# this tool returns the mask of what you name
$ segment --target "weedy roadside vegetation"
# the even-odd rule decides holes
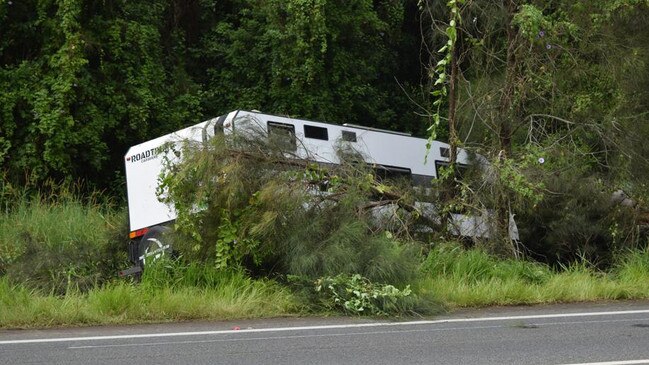
[[[48,190],[30,191],[26,189],[14,189],[6,183],[0,182],[0,205],[3,209],[0,219],[0,274],[14,282],[27,283],[29,286],[54,295],[61,295],[72,290],[85,291],[104,284],[112,279],[116,270],[123,266],[126,258],[121,246],[127,231],[125,210],[117,208],[97,194],[79,198],[78,187],[71,184],[49,184]]]
[[[218,286],[198,285],[189,285],[179,282],[172,284],[159,282],[160,277],[157,273],[154,280],[147,274],[139,285],[128,282],[115,280],[93,288],[85,292],[70,291],[63,295],[51,295],[22,284],[11,283],[7,278],[0,278],[0,328],[16,328],[140,323],[191,320],[215,320],[287,316],[301,313],[300,304],[289,290],[270,280],[255,280],[239,272],[222,272],[209,274],[209,279],[200,269],[196,269],[193,278],[205,282],[214,280],[218,281]],[[166,270],[167,268],[151,268],[148,273]]]
[[[586,264],[579,264],[557,271],[544,264],[500,259],[477,250],[466,250],[455,243],[446,243],[436,247],[422,266],[423,275],[403,291],[387,285],[375,285],[357,275],[323,278],[315,283],[323,295],[307,295],[275,280],[253,279],[242,271],[219,270],[201,265],[181,266],[178,261],[163,260],[155,262],[146,272],[140,284],[116,280],[83,292],[72,290],[63,295],[55,295],[18,283],[12,282],[6,277],[0,278],[0,328],[17,328],[158,322],[200,319],[213,320],[270,317],[333,313],[380,315],[399,313],[410,315],[417,313],[432,313],[459,307],[476,307],[494,305],[511,305],[585,301],[649,298],[649,251],[632,251],[619,256],[619,263],[608,272],[602,272]],[[416,303],[408,291],[419,295]]]
[[[425,278],[418,282],[414,289],[434,297],[449,307],[468,307],[496,305],[513,305],[608,300],[641,299],[649,298],[649,250],[631,250],[618,254],[614,265],[604,271],[584,260],[558,268],[553,268],[545,264],[530,261],[498,258],[490,255],[478,249],[466,250],[457,244],[447,243],[434,248],[422,266]]]
[[[199,264],[181,264],[181,261],[162,260],[150,264],[140,282],[117,278],[117,272],[128,265],[125,251],[127,232],[125,212],[100,198],[81,198],[69,184],[62,184],[45,193],[13,188],[4,182],[1,193],[3,210],[0,216],[0,328],[19,328],[69,325],[118,324],[198,319],[222,319],[287,316],[302,312],[301,304],[288,289],[271,280],[254,279],[240,270],[218,270]]]

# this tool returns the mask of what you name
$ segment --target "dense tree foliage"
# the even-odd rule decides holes
[[[195,119],[200,109],[199,88],[187,78],[178,61],[179,55],[173,50],[175,30],[167,26],[170,9],[166,2],[125,2],[110,3],[99,1],[4,1],[1,6],[2,22],[1,70],[2,128],[0,157],[11,180],[26,179],[37,182],[49,177],[57,179],[68,177],[87,179],[104,187],[118,169],[117,163],[130,143],[182,126]]]
[[[10,180],[40,182],[47,178],[82,178],[103,188],[120,179],[121,160],[127,146],[235,109],[246,108],[335,122],[353,122],[403,129],[422,129],[398,83],[408,91],[418,83],[417,40],[413,24],[406,21],[406,15],[413,19],[416,8],[412,2],[356,0],[352,1],[298,0],[288,1],[109,1],[87,0],[0,1],[0,112],[0,160]]]

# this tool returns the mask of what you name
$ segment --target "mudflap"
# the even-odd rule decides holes
[[[135,265],[139,266],[139,240],[135,241],[136,240],[130,240],[128,244],[128,258],[131,263]]]
[[[129,261],[134,265],[118,272],[119,277],[125,277],[134,276],[138,280],[143,270],[142,266],[140,264],[138,257],[139,241],[130,240],[128,244],[127,250],[128,256]]]

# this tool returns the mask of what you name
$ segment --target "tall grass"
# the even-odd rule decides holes
[[[649,282],[647,280],[647,272],[649,272],[649,248],[639,251],[629,251],[619,255],[617,262],[614,268],[618,280],[633,284],[644,284],[649,286]]]
[[[83,293],[72,290],[63,296],[48,295],[20,284],[12,284],[7,277],[0,278],[0,327],[5,328],[101,324],[118,324],[202,319],[213,320],[294,315],[305,312],[309,305],[287,288],[271,280],[254,280],[241,271],[224,271],[196,264],[185,265],[163,260],[149,266],[140,284],[118,281],[109,282]],[[477,250],[467,251],[455,246],[443,246],[433,250],[422,267],[424,278],[414,283],[413,290],[421,297],[420,305],[430,298],[429,308],[418,308],[423,313],[433,311],[441,304],[449,308],[604,300],[649,298],[649,251],[634,251],[619,256],[618,263],[610,272],[604,273],[595,270],[586,264],[576,264],[557,272],[539,264],[509,260],[500,260]]]
[[[55,194],[45,196],[41,194],[32,195],[22,194],[14,201],[5,203],[5,211],[0,216],[0,274],[4,274],[14,281],[26,283],[30,286],[58,294],[63,294],[69,290],[86,290],[107,281],[111,277],[125,264],[126,215],[124,209],[115,209],[108,204],[89,199],[85,202],[75,197],[72,192],[62,189]]]
[[[33,289],[27,289],[22,285],[11,284],[7,278],[0,278],[0,328],[14,328],[106,324],[119,324],[174,321],[195,319],[214,320],[285,316],[300,312],[299,301],[285,288],[272,281],[262,280],[253,280],[240,273],[234,273],[224,273],[217,279],[220,284],[211,288],[198,286],[176,286],[137,285],[121,281],[112,282],[90,290],[86,293],[70,292],[63,296],[44,295]]]
[[[547,266],[532,262],[509,260],[499,260],[479,250],[465,250],[460,247],[451,245],[442,245],[432,251],[423,265],[424,278],[418,282],[417,288],[422,294],[434,297],[450,307],[469,307],[495,305],[512,305],[620,299],[640,299],[649,298],[649,251],[631,251],[619,257],[618,264],[608,273],[601,272],[584,263],[575,264],[558,271],[553,271]]]

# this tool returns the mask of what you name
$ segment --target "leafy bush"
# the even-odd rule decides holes
[[[535,154],[544,156],[545,162],[527,170],[526,174],[531,180],[542,181],[545,192],[537,203],[520,210],[517,216],[521,234],[521,239],[531,256],[539,260],[555,265],[565,265],[583,258],[601,267],[611,264],[613,252],[636,245],[630,234],[636,230],[636,213],[632,208],[615,204],[611,198],[611,190],[608,182],[598,176],[596,159],[583,151],[577,146],[557,143],[554,147],[538,148]],[[562,138],[556,135],[550,142]]]
[[[243,266],[255,274],[295,275],[313,279],[341,274],[359,274],[375,282],[398,284],[406,282],[415,277],[419,259],[416,246],[403,243],[398,236],[390,235],[372,225],[369,210],[371,200],[376,197],[378,183],[367,168],[350,163],[326,169],[294,156],[289,159],[283,147],[257,130],[246,135],[241,128],[236,137],[215,137],[207,146],[185,146],[183,161],[177,165],[170,165],[162,180],[160,196],[175,206],[178,216],[175,226],[179,235],[177,247],[186,261],[202,261],[219,268]],[[320,189],[324,184],[329,188],[325,192]]]
[[[622,249],[635,247],[641,238],[637,230],[640,209],[615,203],[612,199],[613,182],[606,179],[606,174],[602,173],[603,165],[583,142],[569,140],[563,133],[548,133],[538,142],[529,144],[515,151],[511,158],[492,157],[493,163],[485,167],[486,174],[467,175],[461,183],[460,192],[457,196],[463,205],[494,211],[498,231],[486,242],[478,242],[478,246],[488,252],[507,257],[527,257],[559,267],[584,258],[602,268],[612,263],[612,253]],[[513,214],[520,234],[520,241],[513,245],[504,233],[509,225],[503,223],[509,214]],[[579,133],[588,134],[581,129]]]
[[[352,275],[339,275],[332,277],[326,277],[318,279],[315,284],[315,291],[320,294],[324,304],[334,309],[353,314],[381,315],[381,316],[402,314],[411,311],[413,307],[412,292],[409,285],[400,290],[391,285],[381,284],[375,284],[357,274]]]

